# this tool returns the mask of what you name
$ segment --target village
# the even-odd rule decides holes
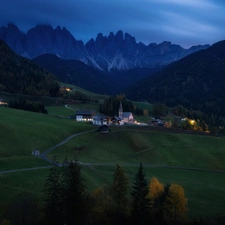
[[[101,131],[106,131],[108,130],[108,126],[112,124],[115,125],[133,124],[138,125],[146,126],[148,124],[144,123],[140,123],[135,120],[132,112],[124,112],[123,109],[122,103],[121,101],[119,107],[118,112],[118,116],[110,117],[109,117],[103,114],[96,114],[95,111],[87,110],[78,110],[76,113],[76,121],[79,121],[92,122],[93,125],[96,125],[101,127],[102,128],[98,130]]]

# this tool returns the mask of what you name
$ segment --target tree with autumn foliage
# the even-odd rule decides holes
[[[155,214],[160,214],[162,212],[164,196],[165,191],[164,184],[161,183],[156,177],[152,177],[150,181],[149,188],[149,192],[147,196],[150,202],[150,207],[152,214],[157,215]]]
[[[188,210],[187,202],[187,198],[185,196],[184,190],[180,185],[176,184],[172,184],[169,188],[168,193],[166,197],[164,205],[166,216],[168,218],[172,221],[173,221],[173,224],[176,225],[178,221],[182,222],[185,221],[186,217],[186,214]]]
[[[113,212],[113,202],[112,200],[110,187],[107,185],[103,185],[92,192],[91,196],[92,202],[92,224],[112,224]]]

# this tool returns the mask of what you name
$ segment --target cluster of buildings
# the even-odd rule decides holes
[[[98,126],[105,125],[115,124],[118,125],[122,125],[125,123],[134,123],[134,118],[132,112],[123,112],[123,109],[121,101],[120,104],[118,112],[118,116],[115,116],[110,118],[102,114],[95,114],[95,112],[94,111],[90,111],[78,110],[76,113],[76,120],[79,121],[87,121],[91,122],[95,125],[100,125]]]

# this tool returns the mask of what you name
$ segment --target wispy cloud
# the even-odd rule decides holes
[[[224,26],[225,22],[225,1],[223,0],[136,0],[53,0],[33,0],[8,0],[1,4],[0,11],[0,25],[5,25],[9,22],[13,22],[25,31],[33,26],[42,23],[46,23],[51,24],[54,28],[58,25],[66,27],[77,39],[81,39],[85,42],[91,38],[96,37],[97,33],[102,32],[105,36],[111,31],[116,32],[120,30],[127,32],[136,37],[137,41],[141,41],[147,44],[154,42],[158,43],[167,40],[187,47],[193,44],[202,44],[215,42],[225,38]]]

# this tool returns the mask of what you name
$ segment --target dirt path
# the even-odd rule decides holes
[[[10,170],[2,171],[1,170],[0,175],[3,174],[11,173],[16,172],[21,172],[34,170],[43,169],[51,168],[53,166],[45,166],[43,167],[26,168],[20,169]]]
[[[79,135],[80,135],[91,132],[95,131],[96,129],[92,130],[91,130],[79,133],[74,134],[65,139],[61,142],[49,148],[39,155],[39,157],[40,157],[47,161],[48,162],[52,163],[52,159],[51,161],[49,158],[48,159],[46,155],[53,150],[58,147],[64,144],[73,138]]]
[[[225,170],[214,170],[199,168],[190,167],[174,166],[153,165],[151,164],[143,164],[144,167],[161,168],[169,169],[186,170],[199,171],[204,172],[221,173],[225,173]],[[52,165],[53,161],[49,159],[46,155],[53,150],[60,146],[64,144],[76,136],[95,131],[97,129],[92,129],[94,130],[91,130],[74,134],[68,137],[61,142],[49,148],[39,155],[39,157],[48,162]],[[116,163],[86,163],[78,161],[78,165],[79,164],[83,166],[87,166],[91,169],[94,170],[98,170],[93,166],[115,166]],[[0,171],[0,175],[3,174],[16,172],[29,171],[33,170],[50,168],[52,166],[46,166],[44,167],[38,167],[21,169],[9,170],[4,171]],[[140,165],[138,164],[121,164],[121,166],[128,167],[137,167]],[[142,151],[141,152],[149,150],[150,149],[146,149]],[[62,166],[61,162],[60,164],[59,162],[58,166]],[[137,154],[140,153],[139,151]]]
[[[142,164],[144,168],[145,167],[159,168],[170,169],[187,170],[199,171],[204,172],[221,173],[225,173],[225,170],[214,170],[199,168],[191,167],[173,166],[168,166],[148,164]],[[117,164],[115,163],[83,163],[79,161],[77,162],[81,165],[90,167],[93,170],[98,170],[93,166],[114,166]],[[138,167],[141,165],[139,164],[120,164],[120,166],[127,167]]]
[[[80,135],[91,132],[95,131],[97,129],[95,129],[87,131],[74,134],[68,137],[61,142],[49,148],[42,153],[37,157],[39,157],[48,162],[49,162],[51,165],[53,161],[49,159],[46,155],[53,150],[60,146],[64,144],[73,138],[79,135]],[[40,169],[49,168],[52,166],[46,166],[44,167],[35,167],[31,168],[17,169],[12,170],[0,171],[0,175],[3,174],[15,172],[27,171]],[[61,166],[63,165],[59,163],[58,165]]]
[[[69,109],[74,111],[77,110],[70,107],[66,104],[65,106],[68,110]]]

